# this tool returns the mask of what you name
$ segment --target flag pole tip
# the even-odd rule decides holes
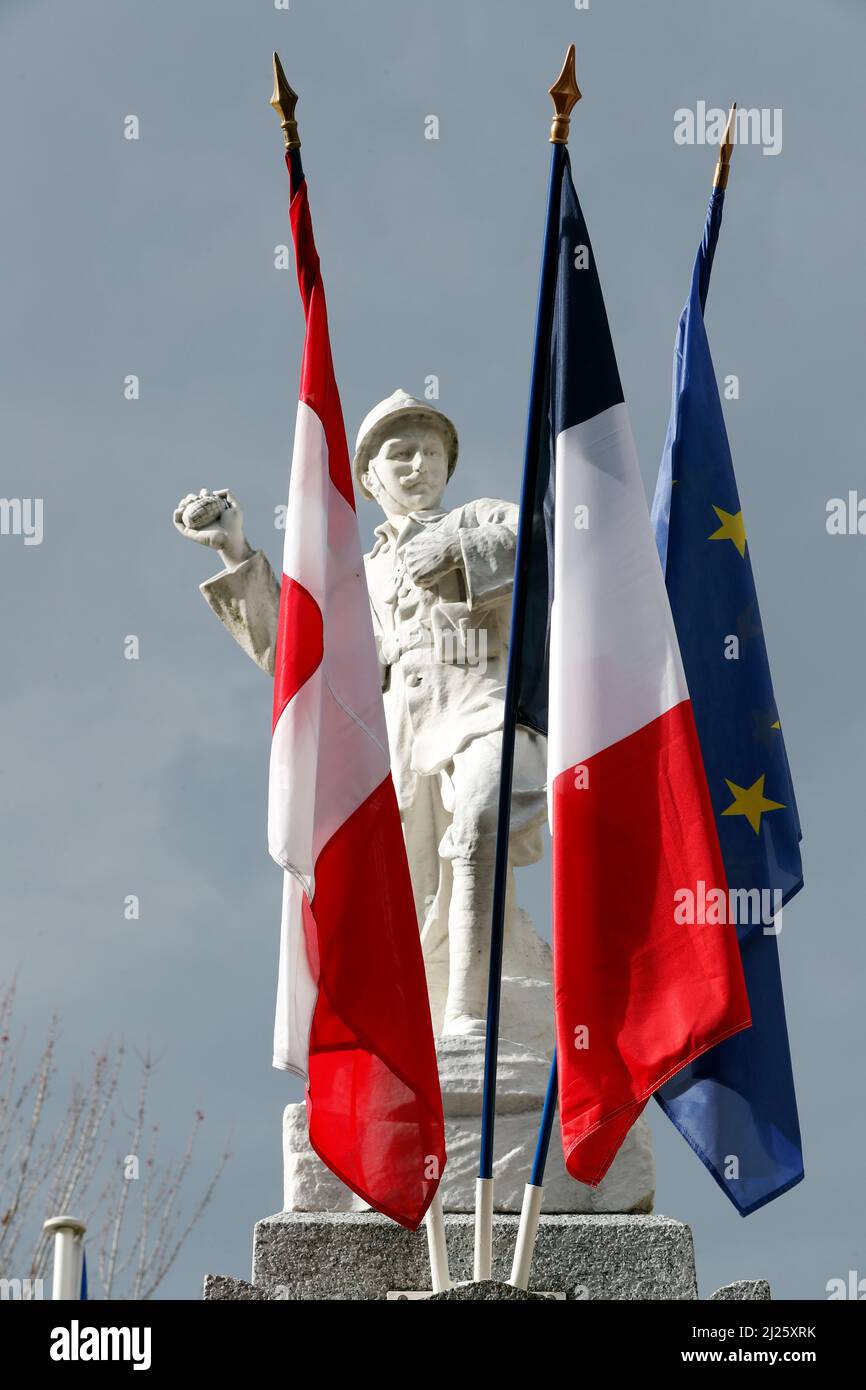
[[[550,142],[556,144],[567,144],[569,132],[571,111],[582,96],[577,83],[575,65],[575,44],[569,46],[560,74],[549,90],[555,113],[550,132]]]
[[[723,191],[727,188],[733,145],[733,139],[737,108],[737,103],[733,102],[730,108],[728,119],[722,139],[714,173],[713,188]]]
[[[284,136],[286,150],[299,149],[301,145],[295,113],[299,95],[293,90],[286,77],[278,53],[274,50],[273,56],[274,90],[269,102],[279,117]]]

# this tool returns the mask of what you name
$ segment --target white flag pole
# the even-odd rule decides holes
[[[525,1187],[518,1232],[509,1284],[524,1291],[528,1289],[537,1232],[543,1200],[544,1188],[528,1182]]]
[[[64,1215],[44,1221],[43,1230],[54,1235],[54,1254],[52,1300],[75,1301],[80,1300],[84,1249],[83,1239],[86,1229],[85,1223],[77,1218]]]
[[[436,1194],[425,1216],[425,1223],[427,1235],[433,1293],[447,1292],[452,1287],[449,1270],[444,1217],[440,1192],[437,1188]]]
[[[473,1277],[475,1281],[489,1280],[492,1276],[492,1223],[494,1203],[494,1178],[490,1177],[477,1177],[476,1185],[475,1227]]]
[[[543,1181],[557,1101],[558,1077],[557,1060],[554,1052],[546,1090],[530,1181],[525,1187],[517,1238],[509,1284],[524,1291],[528,1289],[537,1233],[543,1201]]]

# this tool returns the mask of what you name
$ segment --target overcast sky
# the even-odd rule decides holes
[[[863,63],[866,17],[860,0],[594,0],[579,13],[571,0],[292,0],[286,13],[267,0],[0,0],[0,126],[4,174],[1,278],[2,495],[45,499],[42,545],[2,535],[2,978],[20,972],[21,1015],[33,1044],[60,1011],[67,1083],[107,1035],[161,1054],[153,1107],[165,1154],[180,1150],[195,1106],[207,1115],[194,1181],[202,1188],[232,1125],[235,1152],[212,1207],[162,1292],[198,1298],[205,1270],[248,1276],[253,1222],[281,1208],[280,1111],[300,1089],[270,1065],[281,880],[264,846],[270,684],[221,631],[196,589],[215,568],[207,553],[176,537],[169,518],[179,496],[198,487],[233,486],[245,507],[251,541],[279,559],[272,508],[285,498],[303,325],[292,271],[274,269],[274,248],[288,239],[280,128],[268,104],[275,46],[294,87],[348,430],[398,385],[418,394],[431,373],[462,438],[451,498],[517,497],[548,159],[549,86],[572,39],[583,98],[572,120],[573,173],[592,235],[648,493],[653,489],[669,411],[672,340],[704,219],[715,152],[674,142],[674,111],[698,104],[782,108],[782,153],[737,149],[707,315],[716,372],[740,377],[740,399],[724,404],[778,698],[803,823],[806,888],[786,912],[781,951],[806,1158],[806,1182],[744,1222],[656,1106],[648,1107],[658,1163],[657,1210],[693,1225],[703,1294],[732,1278],[768,1276],[778,1297],[823,1298],[828,1279],[866,1270],[863,1236],[863,803],[865,780],[863,602],[866,536],[828,536],[826,501],[865,486],[863,409]],[[522,896],[544,929],[549,862],[522,874]],[[126,895],[140,895],[140,921],[124,920]],[[140,377],[140,400],[124,400],[126,375]],[[124,659],[126,636],[139,637],[140,660]],[[124,139],[126,116],[139,117],[140,139]],[[359,504],[365,541],[378,513]],[[439,140],[424,139],[426,116],[439,117]]]

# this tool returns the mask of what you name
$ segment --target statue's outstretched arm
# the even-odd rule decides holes
[[[268,674],[273,675],[279,608],[279,584],[271,566],[263,552],[254,552],[247,541],[243,529],[243,514],[235,497],[227,488],[210,493],[203,489],[199,494],[190,494],[179,502],[173,518],[176,529],[184,536],[217,551],[223,560],[224,570],[200,585],[201,592],[215,614],[247,654]]]

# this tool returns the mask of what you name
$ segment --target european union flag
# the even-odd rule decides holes
[[[727,911],[734,914],[754,1024],[700,1057],[657,1092],[655,1097],[744,1217],[802,1180],[801,1144],[773,917],[802,887],[799,821],[778,712],[774,696],[744,523],[703,316],[725,195],[718,187],[712,193],[703,239],[695,262],[690,294],[679,322],[674,356],[672,409],[652,514],[708,780],[729,888]]]

